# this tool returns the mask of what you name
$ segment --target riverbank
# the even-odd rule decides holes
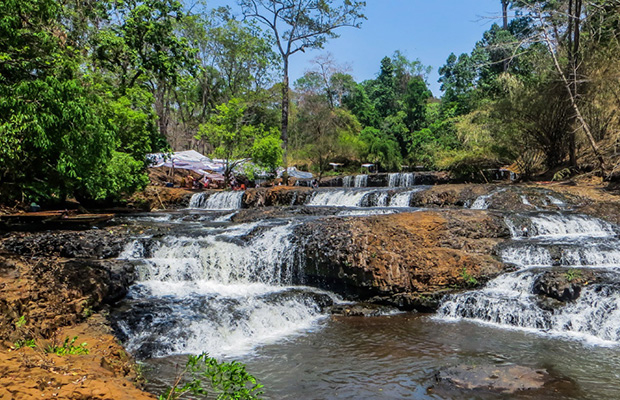
[[[151,399],[155,397],[140,390],[140,377],[133,359],[123,348],[114,335],[107,319],[108,307],[124,296],[133,280],[133,266],[113,261],[122,247],[119,229],[107,232],[17,233],[3,240],[0,263],[0,398],[13,400],[38,398],[53,399]],[[50,351],[50,346],[55,346],[60,350]]]
[[[346,298],[396,307],[402,310],[434,311],[442,295],[480,286],[506,269],[506,265],[498,261],[497,250],[511,236],[502,216],[503,210],[522,212],[567,210],[591,215],[616,223],[620,220],[620,202],[615,194],[603,191],[599,183],[575,186],[550,184],[513,185],[439,185],[411,194],[410,206],[428,209],[422,212],[366,216],[340,216],[339,211],[303,206],[315,192],[308,188],[285,187],[250,189],[244,194],[243,209],[228,218],[239,224],[302,216],[310,218],[295,228],[295,245],[302,250],[306,266],[302,279],[303,283],[338,292]],[[173,230],[165,225],[133,226],[120,222],[103,229],[5,234],[2,240],[0,258],[0,340],[0,377],[0,395],[12,399],[39,397],[45,398],[140,399],[154,397],[140,392],[135,365],[114,337],[107,314],[110,307],[123,297],[136,277],[134,263],[116,260],[127,243],[146,229],[156,241]],[[547,297],[560,300],[564,292],[573,293],[582,285],[597,281],[595,276],[585,275],[568,281],[564,273],[555,273],[536,288]],[[153,200],[173,208],[185,208],[195,192],[161,187],[150,195]],[[88,355],[57,356],[43,351],[48,345],[78,336],[76,343],[87,343]],[[181,213],[179,218],[189,224],[200,221],[201,214]],[[11,349],[28,340],[33,340],[37,348]],[[264,232],[259,228],[241,239],[250,241]]]

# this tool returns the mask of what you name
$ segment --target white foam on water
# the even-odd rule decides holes
[[[160,238],[140,238],[126,246],[122,258],[141,261],[138,266],[139,282],[130,290],[130,299],[154,306],[151,315],[132,325],[121,321],[119,325],[127,337],[127,349],[137,351],[149,343],[156,347],[151,356],[207,352],[213,356],[232,356],[246,354],[256,348],[313,329],[326,315],[317,296],[338,301],[337,297],[330,293],[293,285],[302,264],[292,234],[296,224],[269,225],[262,222],[236,225],[226,228],[212,228],[197,231],[196,236],[168,236]]]
[[[368,175],[351,175],[349,176],[345,176],[343,179],[343,187],[353,188],[360,188],[367,187],[368,177]]]
[[[501,250],[500,255],[503,262],[514,264],[523,268],[538,266],[549,267],[553,265],[553,261],[547,248],[535,245],[531,245],[529,246],[509,247]]]
[[[529,237],[538,238],[548,238],[583,237],[611,237],[616,235],[615,231],[612,225],[601,220],[581,215],[564,215],[557,213],[551,214],[541,214],[531,217],[532,229]]]
[[[190,200],[189,208],[192,209],[217,210],[234,210],[242,208],[242,202],[245,191],[225,191],[223,192],[212,193],[204,192],[194,194]]]
[[[507,189],[499,189],[487,194],[479,196],[473,203],[470,208],[470,209],[474,209],[481,210],[488,209],[490,205],[489,201],[493,196],[497,194],[505,191]]]
[[[415,185],[416,178],[415,173],[392,173],[388,175],[388,186],[393,188],[396,187],[411,187]]]
[[[361,207],[363,199],[373,191],[366,190],[353,190],[340,189],[336,190],[327,190],[317,191],[306,205],[313,206],[321,206],[344,207]]]
[[[518,329],[542,335],[548,335],[582,341],[597,345],[620,345],[620,285],[612,283],[597,283],[583,287],[581,294],[577,299],[550,310],[539,305],[540,298],[533,294],[534,284],[544,269],[555,264],[549,250],[552,246],[561,257],[560,264],[598,269],[611,269],[617,272],[620,260],[620,249],[616,250],[615,228],[609,223],[582,215],[551,213],[540,213],[535,215],[514,217],[521,224],[529,225],[532,236],[524,237],[511,216],[505,220],[515,238],[520,239],[519,243],[501,250],[500,255],[503,261],[518,265],[522,270],[500,276],[492,280],[482,289],[445,297],[435,318],[447,321],[467,320],[504,329]]]

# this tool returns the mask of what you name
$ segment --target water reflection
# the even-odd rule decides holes
[[[577,342],[567,341],[516,331],[499,330],[469,322],[446,323],[423,316],[403,314],[388,317],[366,318],[334,318],[327,320],[316,330],[275,344],[262,347],[252,354],[240,359],[265,386],[267,399],[548,399],[617,399],[619,394],[620,349],[587,346]],[[436,383],[435,374],[440,368],[459,364],[476,365],[487,363],[520,365],[533,368],[544,368],[557,378],[569,378],[563,382],[551,384],[542,391],[509,395],[479,392],[449,390]],[[184,358],[179,356],[147,361],[154,368],[147,374],[153,378],[149,388],[157,393],[165,383],[153,377],[174,375],[174,363],[184,363]]]

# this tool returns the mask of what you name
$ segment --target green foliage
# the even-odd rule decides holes
[[[26,319],[24,315],[22,315],[15,324],[16,327],[19,328],[25,327],[27,323]]]
[[[466,267],[463,267],[462,271],[461,272],[461,277],[465,285],[469,287],[475,287],[479,285],[479,281],[472,275],[469,273]]]
[[[552,180],[555,181],[560,181],[568,179],[572,174],[572,172],[570,168],[565,168],[555,173]]]
[[[152,94],[142,87],[128,88],[122,96],[116,97],[109,92],[106,101],[109,127],[116,133],[117,150],[129,154],[136,160],[146,160],[146,154],[164,150],[168,147],[164,139],[157,130],[157,116],[152,106],[154,99]]]
[[[22,339],[15,341],[12,348],[16,350],[17,350],[24,347],[34,348],[38,347],[37,346],[35,339]]]
[[[176,0],[124,0],[104,3],[109,7],[105,16],[109,23],[106,29],[100,30],[97,41],[96,60],[106,68],[117,73],[120,79],[121,93],[139,83],[141,79],[156,78],[161,81],[168,81],[176,85],[181,69],[192,70],[194,65],[194,49],[189,46],[186,39],[178,35],[177,26],[185,17],[182,4]]]
[[[273,173],[282,163],[282,157],[283,153],[282,144],[278,130],[273,130],[263,137],[256,138],[252,146],[251,152],[252,160],[258,165]]]
[[[213,115],[206,124],[200,125],[196,139],[200,140],[205,139],[214,146],[213,157],[224,159],[225,167],[225,175],[227,182],[233,170],[237,166],[243,161],[242,159],[249,156],[252,151],[255,137],[265,136],[263,128],[249,125],[246,122],[246,111],[247,107],[240,99],[234,98],[227,103],[216,107],[216,114]],[[262,161],[273,162],[277,157],[277,150],[273,147],[269,149],[262,147],[265,152],[258,155],[267,157]],[[274,144],[273,140],[268,140],[262,143],[266,145]]]
[[[63,344],[59,346],[54,344],[50,345],[46,348],[46,352],[55,354],[60,356],[71,355],[85,355],[89,354],[89,351],[86,347],[88,343],[82,343],[76,346],[74,344],[77,339],[77,335],[71,339],[68,337],[64,340]]]
[[[163,394],[159,396],[159,400],[177,400],[187,393],[196,396],[214,396],[219,400],[251,400],[260,398],[262,385],[258,383],[256,378],[248,373],[243,364],[235,361],[231,362],[219,362],[203,353],[197,356],[190,355],[184,369],[178,377],[174,385]],[[204,386],[209,385],[210,390]]]
[[[301,157],[309,161],[315,169],[321,175],[329,169],[329,163],[337,157],[355,157],[360,143],[357,137],[361,128],[355,117],[345,109],[339,108],[332,108],[328,102],[326,96],[310,94],[305,97],[300,105],[299,113],[297,117],[296,126],[298,139],[301,143],[298,151]]]
[[[573,282],[571,281],[577,280],[582,278],[582,273],[580,270],[574,269],[569,269],[564,275],[568,282]]]
[[[393,137],[374,128],[370,127],[365,127],[361,133],[360,138],[364,145],[361,155],[364,159],[376,164],[383,170],[394,171],[400,169],[401,161],[400,149],[398,143]]]

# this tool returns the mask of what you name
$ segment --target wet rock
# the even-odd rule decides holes
[[[435,308],[439,300],[433,295],[448,290],[452,291],[478,286],[500,273],[504,266],[490,255],[496,245],[509,236],[500,217],[485,212],[457,211],[424,212],[354,218],[327,218],[311,221],[299,227],[296,232],[305,257],[305,283],[334,291],[354,300],[372,300],[380,304],[395,305],[402,309],[428,311]]]
[[[473,390],[494,392],[504,394],[514,394],[524,391],[531,391],[543,389],[546,385],[555,380],[551,376],[545,369],[535,369],[523,366],[515,365],[502,365],[485,364],[481,365],[460,365],[443,369],[436,374],[436,379],[438,383],[469,391]]]
[[[271,293],[266,296],[270,302],[277,303],[283,303],[289,300],[294,300],[299,301],[299,299],[303,299],[310,305],[318,306],[321,311],[323,311],[333,306],[334,302],[331,296],[326,293],[320,293],[299,289],[293,289],[276,293]]]
[[[576,196],[564,193],[559,193],[549,189],[522,185],[506,185],[488,184],[484,185],[474,184],[449,184],[445,185],[438,185],[412,195],[412,207],[471,207],[477,199],[484,198],[484,209],[504,210],[515,212],[548,210],[552,211],[576,208],[584,203],[583,199]]]
[[[246,190],[243,199],[243,208],[247,208],[273,206],[293,206],[306,204],[309,199],[314,193],[312,189],[307,187],[276,186],[271,188],[254,188]]]
[[[331,314],[335,316],[354,317],[373,317],[385,315],[393,311],[395,309],[388,307],[370,303],[357,303],[355,304],[348,304],[342,305],[342,304],[333,306],[331,310]]]
[[[559,302],[563,303],[576,300],[580,295],[584,286],[598,282],[602,278],[594,272],[586,269],[557,269],[546,271],[539,275],[534,284],[533,289],[534,294],[553,299]],[[553,308],[556,304],[548,302],[542,304],[543,308]]]
[[[35,333],[47,338],[60,327],[73,325],[86,319],[94,312],[123,298],[135,278],[135,273],[133,265],[120,261],[74,260],[63,261],[55,260],[33,261],[12,257],[4,257],[2,263],[11,266],[12,276],[0,275],[0,339],[15,339],[19,333],[14,322],[23,315],[29,323],[29,327]]]
[[[123,236],[103,230],[90,230],[88,231],[52,231],[32,233],[13,233],[3,240],[1,246],[9,251],[22,256],[39,257],[89,258],[95,258],[104,259],[117,257],[122,251],[127,239]]]
[[[387,304],[402,310],[413,310],[425,313],[432,313],[436,311],[445,295],[455,291],[447,289],[449,290],[438,290],[434,292],[417,294],[407,293],[402,293],[387,297],[375,297],[370,301],[380,304]]]
[[[292,207],[274,207],[254,208],[239,210],[231,217],[231,221],[238,223],[243,223],[254,222],[266,219],[303,217],[312,216],[327,216],[334,215],[342,211],[333,207],[314,207],[294,206]]]

